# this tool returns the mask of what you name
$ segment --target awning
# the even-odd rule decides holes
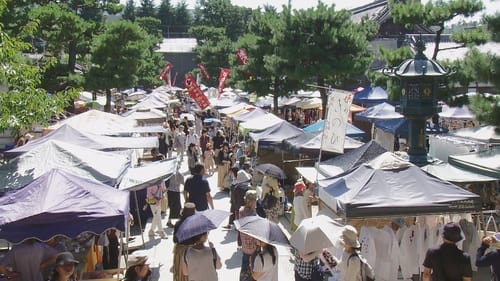
[[[300,175],[305,179],[310,182],[314,183],[318,180],[326,179],[325,178],[325,176],[320,173],[319,172],[315,167],[295,167],[295,168]]]

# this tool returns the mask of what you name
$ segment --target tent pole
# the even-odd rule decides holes
[[[127,268],[128,256],[128,254],[126,254],[128,251],[128,233],[129,225],[128,220],[128,216],[127,214],[125,233],[125,237],[127,240],[127,251],[124,251],[123,248],[124,246],[123,235],[121,231],[119,231],[120,235],[120,246],[118,256],[119,260],[118,269],[122,268],[120,264],[121,262],[122,253],[126,255],[125,262],[126,260],[125,268]],[[118,273],[116,275],[116,279],[117,281],[120,280],[120,273],[118,270]]]
[[[141,236],[142,241],[142,245],[143,249],[145,247],[145,243],[144,238],[143,229],[140,215],[138,202],[137,195],[136,191],[134,191],[134,196],[136,207],[137,216],[139,224]]]

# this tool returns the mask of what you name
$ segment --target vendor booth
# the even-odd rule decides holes
[[[8,158],[16,157],[37,147],[51,140],[56,140],[81,146],[87,148],[99,150],[137,149],[144,148],[153,148],[158,147],[158,137],[115,137],[99,135],[79,130],[69,124],[65,124],[46,135],[36,139],[31,140],[23,146],[17,147],[3,153]]]
[[[346,224],[354,225],[359,231],[359,239],[362,243],[361,252],[375,270],[376,280],[397,280],[399,275],[406,279],[418,276],[423,271],[422,264],[427,249],[439,245],[442,241],[440,230],[442,224],[450,221],[459,222],[466,235],[464,244],[459,246],[466,252],[473,256],[481,241],[478,230],[479,223],[474,224],[471,214],[481,214],[481,201],[479,196],[450,183],[431,176],[416,166],[388,151],[370,161],[335,177],[318,181],[320,204],[344,220]]]
[[[21,188],[47,172],[55,168],[62,169],[72,174],[92,179],[110,186],[115,186],[119,181],[130,164],[130,160],[128,156],[115,153],[98,151],[80,146],[54,140],[50,140],[0,166],[0,194],[12,190]]]

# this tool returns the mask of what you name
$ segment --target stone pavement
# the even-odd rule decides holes
[[[149,222],[145,225],[144,236],[145,243],[144,248],[140,247],[141,239],[140,235],[132,236],[136,239],[128,245],[131,247],[136,246],[140,248],[133,252],[133,255],[148,255],[153,273],[153,280],[169,281],[173,280],[171,269],[173,262],[173,228],[166,228],[167,219],[165,216],[162,223],[169,239],[162,239],[158,236],[151,238],[147,236],[150,226]],[[209,232],[209,240],[214,243],[222,262],[223,266],[218,272],[219,280],[239,280],[239,276],[241,261],[241,252],[237,250],[237,231],[225,229],[221,227],[227,223],[223,222],[220,228]],[[294,280],[293,263],[293,257],[289,248],[278,246],[279,260],[279,280]],[[217,173],[212,176],[207,178],[210,184],[212,194],[215,208],[229,211],[230,206],[228,193],[217,188]],[[286,218],[282,216],[280,224],[287,234],[290,235],[289,228],[289,224]],[[180,171],[185,175],[189,175],[185,156]]]

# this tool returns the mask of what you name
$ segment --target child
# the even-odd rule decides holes
[[[215,170],[214,151],[212,148],[212,146],[209,142],[206,146],[206,149],[203,156],[204,156],[204,165],[207,172],[209,176],[212,176]]]

